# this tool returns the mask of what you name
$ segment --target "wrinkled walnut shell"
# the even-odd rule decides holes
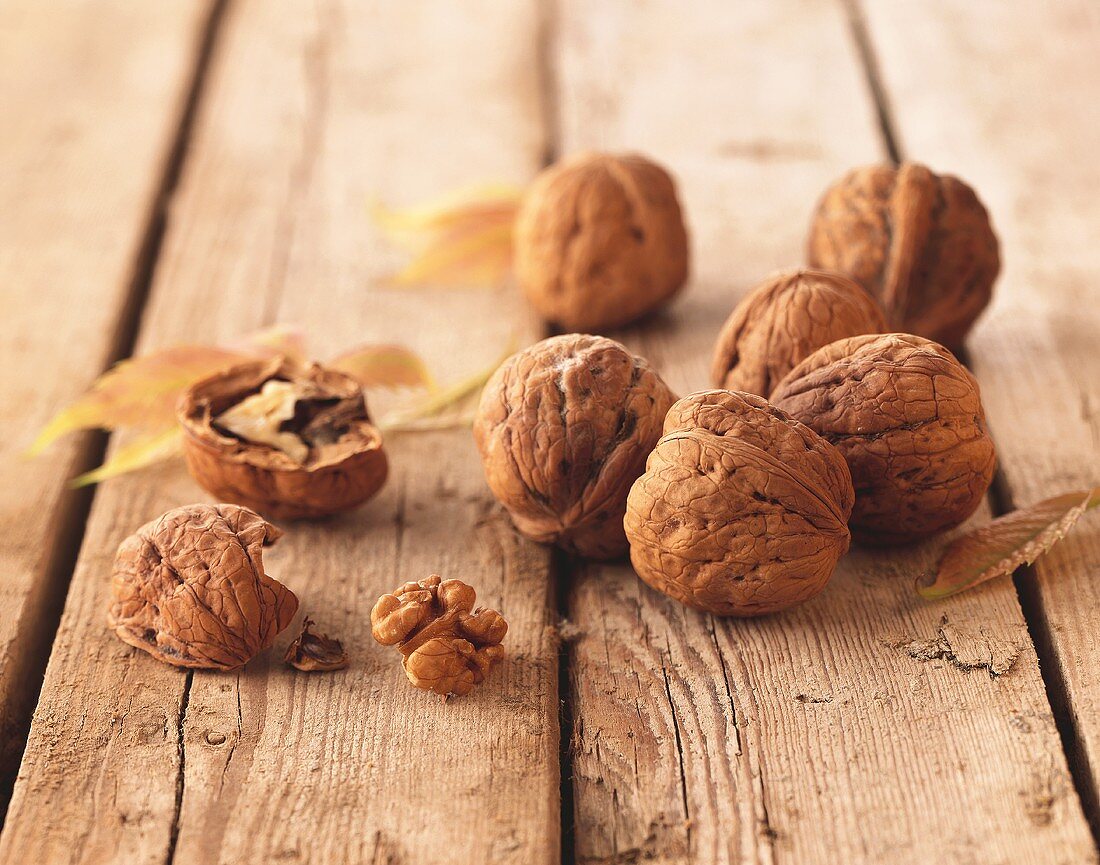
[[[752,291],[739,303],[725,323],[715,346],[711,378],[715,387],[753,393],[767,398],[776,384],[796,365],[816,350],[840,338],[885,331],[886,325],[881,309],[864,289],[841,274],[799,269],[774,275]]]
[[[439,575],[432,575],[425,580],[405,583],[392,593],[381,596],[371,612],[372,636],[382,645],[396,645],[404,656],[403,665],[408,679],[415,687],[443,695],[464,695],[483,682],[492,665],[504,657],[504,649],[500,644],[508,629],[507,621],[495,610],[473,608],[476,597],[475,589],[465,583],[454,579],[443,581]]]
[[[283,533],[252,511],[232,504],[197,504],[174,509],[138,529],[118,547],[112,578],[113,601],[109,613],[109,623],[121,640],[175,666],[227,670],[239,668],[272,644],[277,634],[289,625],[299,605],[295,594],[263,571],[262,548],[275,542]]]
[[[473,427],[489,488],[508,511],[519,532],[538,542],[551,543],[589,558],[607,559],[621,556],[628,549],[622,525],[628,490],[644,467],[646,457],[660,436],[664,416],[675,397],[649,365],[617,342],[601,337],[572,334],[546,339],[507,359],[492,377],[483,392]]]
[[[302,623],[301,631],[284,653],[284,661],[293,668],[306,672],[325,672],[345,669],[349,664],[349,657],[340,640],[333,638],[314,629],[315,623],[307,616]]]
[[[633,566],[643,582],[685,604],[719,615],[754,616],[783,610],[813,597],[823,589],[849,544],[848,521],[854,498],[849,472],[839,452],[811,430],[755,395],[717,390],[688,395],[670,408],[665,424],[665,434],[649,457],[645,472],[630,490],[625,523]]]
[[[371,424],[359,382],[349,375],[315,365],[300,366],[282,358],[242,363],[190,386],[181,399],[176,413],[183,428],[186,461],[193,478],[217,499],[245,505],[271,517],[283,519],[316,518],[359,507],[381,489],[389,472],[379,430]],[[256,393],[270,380],[288,380],[313,393],[318,404],[332,403],[331,411],[338,413],[331,440],[310,448],[308,460],[301,464],[274,447],[240,438],[220,429],[216,420],[224,411]]]
[[[519,283],[539,315],[567,330],[596,332],[625,325],[666,304],[680,290],[688,275],[688,239],[674,183],[666,171],[642,156],[582,153],[543,171],[530,187],[515,221],[515,270]]]
[[[960,524],[976,510],[988,488],[995,470],[995,452],[987,429],[977,381],[944,346],[908,333],[846,338],[821,349],[793,370],[773,392],[773,403],[810,426],[837,447],[849,465],[856,491],[856,503],[851,522],[853,533],[860,542],[876,544],[907,543]]]
[[[899,167],[871,166],[851,172],[825,192],[813,220],[808,241],[808,261],[811,266],[847,274],[880,300],[890,327],[958,348],[989,300],[1000,268],[999,244],[987,211],[971,187],[951,175],[937,175],[921,164],[905,163]]]

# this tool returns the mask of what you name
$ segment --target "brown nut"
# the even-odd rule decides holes
[[[405,583],[392,593],[381,596],[372,609],[371,620],[374,639],[382,645],[396,645],[404,656],[403,665],[409,681],[416,687],[443,695],[465,695],[484,680],[491,666],[504,657],[504,649],[500,644],[508,629],[507,621],[495,610],[473,608],[476,597],[475,589],[465,583],[454,579],[443,581],[438,574],[424,580]]]
[[[138,529],[118,547],[112,578],[113,599],[108,619],[119,638],[167,663],[182,667],[232,670],[242,666],[271,644],[278,633],[288,626],[299,605],[292,591],[264,573],[261,549],[275,542],[283,533],[250,509],[228,504],[197,504],[174,509]]]
[[[880,299],[891,329],[913,333],[957,349],[991,297],[993,285],[1000,268],[999,244],[986,210],[971,187],[951,175],[937,175],[921,164],[905,163],[899,167],[869,166],[849,173],[827,191],[818,206],[807,241],[809,265],[847,274]]]
[[[349,657],[341,641],[314,630],[315,623],[307,615],[304,619],[300,633],[288,647],[284,655],[285,663],[303,672],[325,672],[345,669],[349,664]]]
[[[720,615],[755,616],[783,610],[815,596],[823,589],[849,544],[848,521],[854,498],[850,476],[840,453],[815,433],[755,395],[714,389],[687,396],[672,406],[665,421],[665,433],[650,456],[645,471],[630,491],[625,523],[633,566],[643,582],[685,604]]]
[[[315,365],[301,366],[282,358],[244,363],[192,385],[181,397],[177,413],[184,430],[185,455],[190,472],[196,481],[218,499],[245,505],[271,517],[284,519],[315,518],[359,507],[384,485],[388,469],[380,432],[371,424],[360,383],[349,375]]]
[[[596,331],[623,326],[666,304],[684,284],[688,271],[688,237],[672,179],[663,168],[641,156],[582,153],[542,171],[528,191],[515,222],[515,270],[520,285],[539,314],[567,330]]]
[[[628,490],[644,467],[646,457],[659,437],[664,415],[676,397],[647,363],[618,343],[602,337],[572,334],[546,339],[507,359],[492,377],[483,392],[474,425],[474,433],[489,487],[510,515],[518,531],[535,541],[554,544],[587,557],[605,559],[619,557],[628,549],[622,525]]]
[[[725,323],[715,347],[711,378],[715,387],[752,393],[767,397],[776,384],[796,365],[818,348],[844,337],[885,331],[886,325],[881,309],[865,290],[845,276],[822,271],[799,270],[776,274],[757,287],[740,302]]]
[[[820,349],[793,370],[773,391],[773,403],[810,426],[837,447],[849,465],[856,491],[856,504],[851,520],[852,531],[859,541],[878,545],[916,541],[963,522],[978,507],[991,481],[995,466],[994,446],[988,434],[977,381],[946,348],[921,337],[903,334],[855,336]]]

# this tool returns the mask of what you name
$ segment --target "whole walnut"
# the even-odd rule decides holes
[[[854,497],[850,475],[841,455],[821,437],[756,395],[712,389],[680,399],[668,412],[663,436],[649,457],[645,471],[630,490],[625,521],[632,563],[641,580],[685,604],[720,615],[755,616],[783,610],[819,594],[851,541],[847,525]]]
[[[988,304],[1000,267],[999,244],[986,210],[971,187],[951,175],[937,175],[921,164],[905,163],[899,167],[871,166],[850,172],[824,194],[813,220],[808,241],[809,265],[847,274],[879,298],[891,328],[929,338],[957,349],[979,315]]]
[[[246,362],[193,384],[182,396],[176,413],[184,431],[184,450],[189,470],[196,481],[218,499],[245,505],[269,516],[283,519],[316,518],[361,506],[383,486],[389,470],[380,431],[371,423],[360,383],[350,375],[313,364],[306,366],[278,357],[268,360]]]
[[[810,426],[836,446],[849,465],[856,491],[856,502],[850,525],[858,541],[875,544],[905,543],[918,540],[961,523],[977,509],[991,481],[995,466],[994,446],[988,434],[977,381],[944,346],[907,333],[850,337],[820,349],[795,368],[777,387],[772,396],[774,404]]]
[[[593,558],[604,559],[619,557],[628,549],[622,523],[628,489],[644,467],[646,457],[659,437],[665,413],[676,397],[648,364],[615,341],[596,336],[572,334],[545,339],[504,361],[483,390],[473,429],[489,488],[508,511],[517,529],[529,538]]]
[[[715,387],[752,393],[767,397],[775,385],[796,365],[815,350],[840,338],[887,330],[881,309],[865,290],[845,276],[822,271],[799,270],[775,274],[752,291],[739,303],[725,323],[715,347],[711,378]]]
[[[396,645],[404,656],[403,665],[409,681],[416,687],[444,695],[465,695],[483,681],[492,665],[504,657],[504,648],[500,645],[508,629],[507,621],[497,612],[489,609],[474,609],[476,594],[472,587],[459,580],[443,580],[435,573],[425,580],[405,583],[392,593],[381,596],[371,612],[372,636],[382,645]]]
[[[663,168],[641,156],[582,153],[542,171],[529,190],[516,218],[514,264],[519,283],[539,315],[569,331],[598,331],[627,324],[666,304],[684,284],[688,273],[688,239],[673,180]]]
[[[177,508],[146,524],[121,543],[117,551],[112,578],[112,600],[108,622],[122,640],[167,663],[182,667],[230,670],[241,667],[272,643],[278,633],[289,625],[299,605],[293,592],[264,573],[262,551],[283,533],[250,509],[228,504],[197,504]]]

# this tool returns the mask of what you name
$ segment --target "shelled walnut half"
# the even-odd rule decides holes
[[[490,609],[474,609],[476,594],[472,587],[459,580],[444,580],[438,575],[431,575],[427,579],[403,584],[393,592],[380,597],[371,612],[372,634],[377,642],[385,646],[396,645],[404,657],[403,664],[408,679],[415,687],[443,695],[465,695],[483,682],[491,667],[505,656],[501,644],[509,627],[500,613]]]
[[[289,625],[299,605],[293,592],[264,573],[261,550],[281,537],[281,531],[247,508],[225,504],[214,505],[198,504],[177,508],[144,525],[120,544],[114,564],[109,622],[119,638],[169,664],[182,667],[230,670],[239,668],[272,643],[278,633]]]
[[[185,453],[189,470],[198,483],[219,499],[245,505],[269,516],[286,519],[321,517],[360,506],[383,486],[388,470],[381,434],[370,421],[361,385],[352,376],[316,365],[303,366],[282,358],[241,364],[190,386],[181,399],[177,413],[185,433]]]
[[[874,544],[908,543],[958,525],[976,510],[990,484],[995,467],[994,445],[989,435],[976,379],[945,347],[909,333],[860,336],[841,340],[820,349],[795,368],[773,391],[773,403],[812,428],[837,447],[849,465],[856,491],[856,502],[850,523],[859,541]]]
[[[752,393],[768,397],[776,384],[796,365],[815,350],[840,338],[885,331],[886,323],[879,305],[862,287],[843,275],[822,271],[798,270],[776,274],[751,291],[737,306],[726,321],[715,346],[711,379],[715,387]]]
[[[808,261],[811,266],[847,274],[880,300],[891,328],[935,340],[957,349],[989,301],[1000,266],[999,243],[985,208],[970,185],[951,175],[938,175],[916,162],[897,166],[869,166],[852,171],[827,190],[817,208],[808,238]]]
[[[672,406],[665,421],[665,433],[648,459],[646,470],[630,490],[625,523],[632,563],[642,581],[685,604],[720,615],[753,616],[780,611],[813,597],[824,588],[850,541],[847,525],[854,497],[850,475],[840,453],[810,429],[755,395],[714,389],[687,396]]]

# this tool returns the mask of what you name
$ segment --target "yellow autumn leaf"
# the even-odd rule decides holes
[[[466,190],[436,203],[404,211],[391,211],[379,206],[374,209],[375,220],[393,239],[414,250],[416,254],[411,262],[391,278],[391,283],[404,286],[428,284],[471,285],[494,285],[502,280],[511,268],[514,220],[522,197],[522,190],[514,187],[491,186]]]
[[[399,345],[366,345],[341,354],[329,361],[326,366],[347,373],[360,381],[364,387],[425,387],[431,389],[435,388],[435,383],[423,360],[411,350]]]
[[[937,600],[947,597],[997,577],[1009,575],[1022,565],[1032,563],[1064,537],[1087,510],[1100,505],[1100,487],[1064,494],[1009,513],[955,540],[945,549],[934,575],[917,581],[917,592],[927,600]]]
[[[249,354],[267,357],[268,356],[282,355],[296,362],[305,362],[307,358],[305,337],[301,329],[285,324],[277,324],[246,336],[239,344],[240,350]]]
[[[99,377],[86,395],[54,417],[41,432],[27,452],[29,456],[37,455],[58,438],[76,430],[92,428],[116,429],[122,427],[136,427],[142,429],[162,429],[174,422],[176,400],[191,383],[246,358],[242,353],[212,347],[191,345],[169,348],[135,359],[124,360]]]
[[[117,449],[108,460],[98,467],[73,479],[70,486],[80,487],[96,483],[179,455],[182,451],[182,432],[177,424],[172,427],[141,438]]]

